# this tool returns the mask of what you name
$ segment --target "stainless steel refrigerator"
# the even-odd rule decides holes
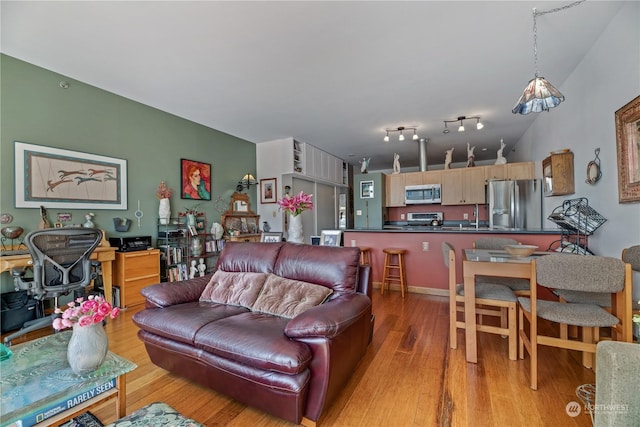
[[[542,229],[542,196],[541,179],[531,180],[489,180],[487,186],[487,197],[489,205],[489,222],[490,228],[505,229]]]

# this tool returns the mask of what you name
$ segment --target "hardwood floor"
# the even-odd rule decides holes
[[[374,337],[365,357],[339,397],[325,413],[319,424],[325,426],[591,426],[590,416],[584,412],[573,418],[567,415],[566,405],[573,401],[580,403],[574,391],[581,384],[595,382],[593,370],[582,368],[578,352],[541,347],[539,358],[539,391],[529,389],[529,358],[516,362],[508,359],[507,339],[496,335],[478,333],[478,364],[465,363],[464,332],[458,331],[459,349],[449,350],[447,298],[412,294],[402,300],[399,292],[386,292],[383,298],[376,291],[372,301],[376,319]],[[127,375],[127,414],[154,401],[163,401],[190,417],[208,426],[288,426],[292,425],[171,374],[151,364],[130,318],[136,309],[128,309],[117,319],[108,321],[106,328],[110,341],[110,350],[136,363],[139,367]],[[116,419],[112,403],[91,411],[106,424]]]

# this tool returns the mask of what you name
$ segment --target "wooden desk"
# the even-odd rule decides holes
[[[107,246],[98,246],[91,255],[91,260],[97,260],[101,262],[102,273],[104,290],[105,294],[105,299],[110,302],[112,301],[112,294],[113,276],[112,263],[115,259],[115,254],[116,248]],[[23,267],[32,264],[32,259],[29,253],[18,255],[0,256],[0,273],[11,270],[14,267]]]
[[[497,250],[463,249],[463,267],[464,285],[465,335],[466,357],[467,362],[477,363],[476,315],[475,292],[475,275],[482,275],[531,279],[531,262],[535,257],[546,253],[542,252],[534,253],[533,257],[517,258],[512,258],[504,251]]]

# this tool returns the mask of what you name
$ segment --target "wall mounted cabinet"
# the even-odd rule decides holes
[[[545,196],[552,196],[574,194],[575,190],[574,181],[573,153],[569,151],[565,152],[553,154],[543,160],[542,164],[543,176],[543,187]]]
[[[480,204],[486,203],[485,188],[485,172],[483,168],[475,167],[467,168],[451,169],[442,171],[442,205],[457,205]]]
[[[409,174],[391,174],[385,176],[386,191],[385,202],[385,207],[401,207],[405,206],[405,176]]]

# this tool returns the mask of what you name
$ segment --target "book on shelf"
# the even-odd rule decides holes
[[[6,426],[8,427],[29,427],[42,422],[54,416],[59,414],[102,394],[116,387],[116,378],[112,378],[94,387],[82,391],[64,400],[47,405],[35,411],[25,415],[19,419]]]

